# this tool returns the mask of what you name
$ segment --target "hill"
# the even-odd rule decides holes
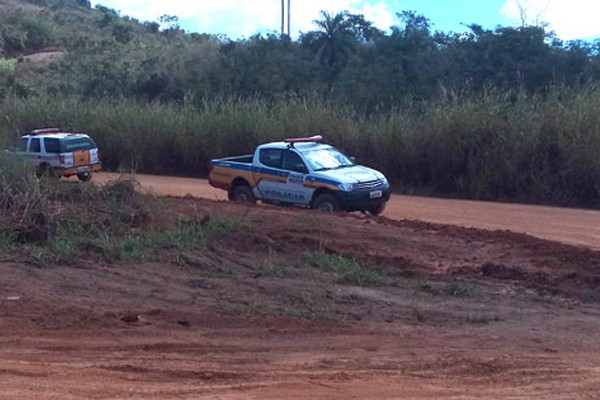
[[[402,102],[408,95],[416,100],[425,100],[467,90],[481,91],[487,88],[518,89],[533,93],[546,91],[552,84],[575,86],[600,79],[600,65],[597,46],[586,42],[562,42],[539,26],[501,27],[489,31],[472,24],[470,34],[456,34],[433,31],[426,17],[410,11],[398,11],[398,21],[389,35],[379,30],[361,16],[344,12],[337,15],[322,14],[319,26],[292,42],[289,37],[269,34],[233,41],[224,36],[185,33],[177,24],[177,16],[164,16],[158,21],[139,22],[102,6],[91,9],[88,0],[0,0],[0,41],[4,80],[0,80],[0,90],[25,95],[57,94],[89,97],[124,97],[165,102],[212,98],[220,96],[258,96],[274,99],[286,94],[318,93],[370,111]],[[33,72],[18,65],[33,61],[24,57],[50,48],[66,50],[66,57]],[[12,75],[6,60],[18,60]]]

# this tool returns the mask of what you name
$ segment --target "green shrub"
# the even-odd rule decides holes
[[[173,248],[183,250],[198,248],[205,246],[208,240],[215,235],[221,232],[225,232],[230,230],[236,225],[235,221],[222,217],[207,217],[200,220],[180,220],[175,227],[158,230],[150,230],[142,236],[147,247],[152,248]]]
[[[144,257],[145,251],[143,240],[141,237],[131,235],[121,236],[115,236],[105,235],[98,240],[98,244],[101,249],[102,253],[108,260],[115,261],[141,261]]]
[[[384,284],[385,278],[376,271],[368,268],[362,265],[356,260],[347,258],[336,254],[330,254],[321,252],[309,252],[304,255],[306,262],[310,265],[332,273],[336,283],[363,286],[374,286]]]
[[[0,228],[0,254],[3,254],[2,253],[10,250],[16,245],[16,241],[17,237],[16,233],[10,230],[6,230],[2,228]]]
[[[11,59],[7,60],[7,59],[0,58],[0,73],[9,74],[10,74],[14,73],[17,61],[16,59]]]

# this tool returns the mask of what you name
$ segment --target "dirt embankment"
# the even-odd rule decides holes
[[[219,218],[236,222],[195,251],[165,249],[133,261],[110,261],[91,252],[86,258],[44,265],[34,262],[36,247],[0,256],[0,399],[103,399],[107,398],[158,399],[346,399],[350,398],[463,399],[595,399],[600,389],[600,252],[513,233],[353,214],[327,215],[300,210],[261,206],[249,207],[194,198],[164,198],[160,209],[201,220]],[[161,226],[160,214],[150,216],[151,225]]]
[[[524,233],[544,239],[600,250],[600,211],[501,203],[441,199],[410,196],[393,196],[383,215],[391,219],[402,220],[413,220],[493,230],[508,230],[519,233]],[[181,196],[189,195],[214,200],[226,200],[226,192],[211,187],[206,180],[137,174],[136,178],[144,189],[160,195]],[[116,178],[118,174],[102,173],[95,176],[95,180],[100,183]]]

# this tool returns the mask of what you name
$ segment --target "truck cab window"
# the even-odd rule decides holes
[[[260,152],[260,161],[263,165],[274,168],[282,168],[282,162],[283,150],[279,149],[262,149]]]
[[[302,173],[308,173],[307,169],[304,163],[298,154],[290,150],[286,150],[284,156],[283,169],[295,172]]]

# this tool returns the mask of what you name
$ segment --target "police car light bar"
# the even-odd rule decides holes
[[[300,138],[288,138],[284,139],[284,142],[293,144],[296,143],[306,143],[311,142],[316,143],[321,142],[323,138],[322,137],[321,135],[313,135],[315,136]]]
[[[36,129],[31,131],[31,135],[36,135],[48,133],[57,133],[61,131],[57,128],[44,128],[42,129]]]

